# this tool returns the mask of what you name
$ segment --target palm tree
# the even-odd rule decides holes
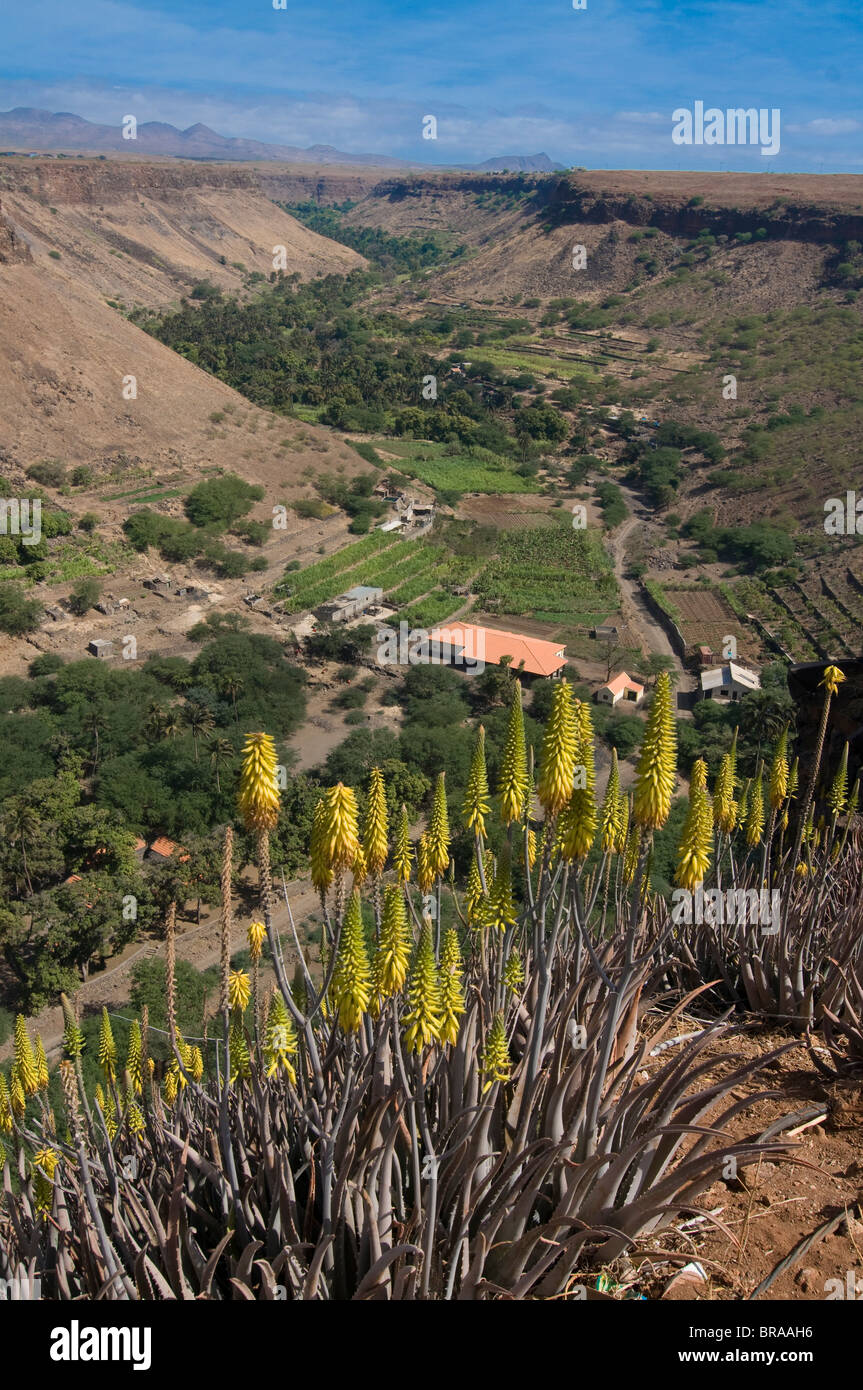
[[[221,792],[220,779],[220,768],[232,762],[235,756],[235,750],[230,741],[223,737],[216,737],[209,743],[208,748],[211,764],[215,771],[217,786],[217,790]]]
[[[167,712],[163,721],[161,731],[162,737],[173,739],[182,733],[184,726],[181,717],[180,711],[178,707],[172,706]]]
[[[154,742],[163,736],[167,715],[164,707],[155,701],[150,704],[144,727],[145,736]]]
[[[198,738],[203,734],[207,733],[213,729],[215,722],[212,712],[204,706],[195,703],[185,706],[183,713],[183,721],[185,725],[192,733],[195,751],[195,761],[198,762],[199,756]]]
[[[27,844],[35,839],[41,828],[41,821],[34,807],[21,797],[11,799],[4,818],[4,830],[6,837],[11,844],[19,842],[21,849],[24,874],[29,894],[32,895],[33,889],[27,858]]]
[[[237,709],[237,698],[245,688],[245,683],[238,674],[230,672],[223,675],[219,683],[219,692],[231,698],[233,707],[235,722],[238,722]]]

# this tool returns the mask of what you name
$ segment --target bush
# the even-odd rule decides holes
[[[185,512],[190,521],[197,527],[212,526],[227,528],[244,516],[255,502],[264,498],[264,489],[259,485],[252,485],[234,474],[226,474],[221,477],[200,483],[190,492],[185,503]]]
[[[26,599],[20,585],[4,582],[0,584],[0,631],[12,636],[17,636],[33,630],[38,627],[42,614],[42,606],[38,601]]]
[[[71,612],[77,616],[84,616],[95,604],[99,599],[101,588],[99,581],[93,577],[88,576],[81,579],[76,583],[69,598],[68,603]]]
[[[45,486],[60,488],[66,480],[66,467],[58,459],[47,459],[32,465],[26,471],[27,477]]]

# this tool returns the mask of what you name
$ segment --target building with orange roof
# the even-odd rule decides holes
[[[530,636],[466,623],[455,622],[432,630],[427,639],[428,655],[444,664],[463,665],[479,671],[484,665],[506,665],[515,673],[546,678],[558,678],[566,666],[565,646]]]
[[[597,691],[595,697],[598,702],[614,706],[621,702],[633,703],[637,706],[642,702],[644,694],[644,686],[632,680],[624,670],[614,677]]]
[[[148,849],[146,857],[164,862],[172,858],[180,850],[178,862],[187,862],[190,856],[182,851],[182,847],[166,837],[162,836],[153,841]]]

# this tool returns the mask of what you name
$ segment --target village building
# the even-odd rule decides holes
[[[744,695],[761,688],[760,676],[754,672],[733,662],[729,662],[721,666],[705,670],[700,675],[700,690],[702,698],[736,701]]]
[[[365,611],[380,604],[383,597],[383,590],[378,587],[357,585],[338,597],[323,604],[314,610],[315,615],[320,621],[333,622],[347,622],[362,615]]]
[[[440,664],[464,665],[466,669],[481,669],[482,665],[506,665],[516,674],[532,677],[551,678],[559,677],[566,665],[565,646],[526,635],[464,623],[456,622],[431,630],[426,643],[434,657],[439,653]]]
[[[110,659],[113,655],[113,641],[106,639],[93,639],[88,644],[87,651],[98,659]]]
[[[634,704],[636,707],[641,704],[644,696],[644,686],[634,681],[624,671],[619,673],[597,691],[595,697],[597,702],[615,706],[622,702]]]

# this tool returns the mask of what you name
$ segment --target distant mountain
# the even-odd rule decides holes
[[[145,122],[137,125],[136,140],[124,139],[120,126],[95,123],[69,112],[52,113],[38,108],[18,107],[0,114],[0,150],[25,152],[44,151],[118,152],[202,160],[273,161],[296,163],[354,165],[400,168],[429,167],[391,157],[374,154],[351,154],[322,143],[304,148],[224,136],[199,122],[183,130],[164,122]],[[493,159],[476,166],[457,166],[484,171],[552,172],[565,167],[552,163],[545,154],[530,156],[509,156]]]
[[[480,172],[563,172],[567,166],[554,162],[544,153],[530,156],[521,156],[513,155],[496,157],[470,167]]]

